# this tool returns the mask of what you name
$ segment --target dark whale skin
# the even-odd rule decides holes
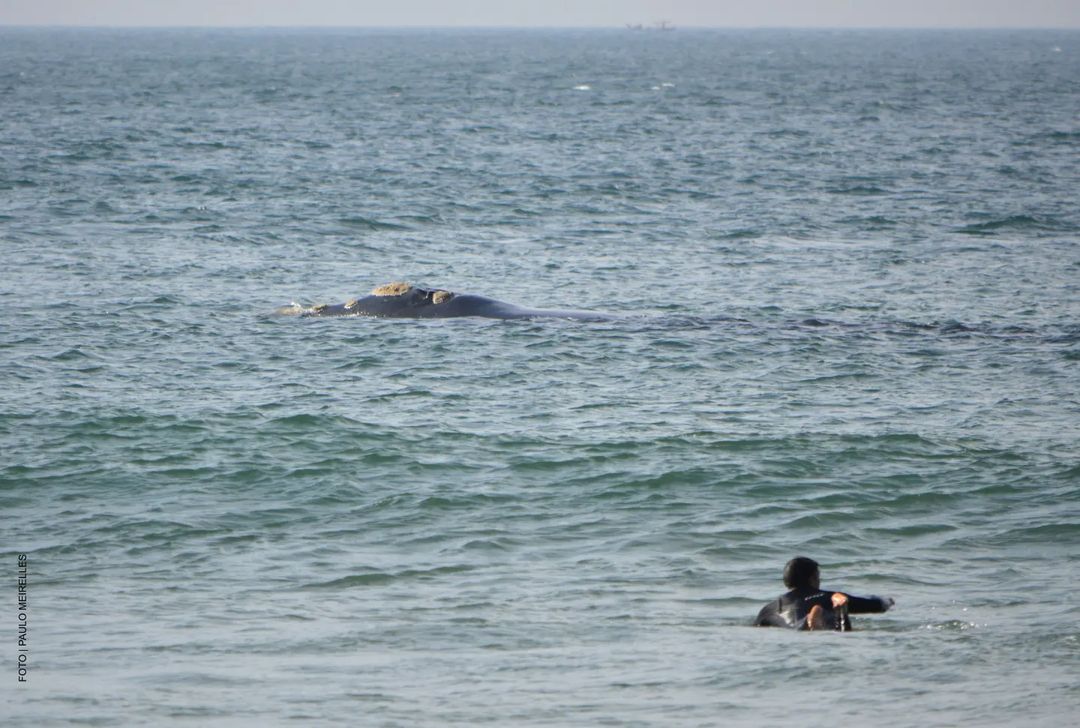
[[[280,309],[280,313],[291,313],[306,317],[334,317],[349,316],[387,318],[443,318],[478,317],[506,319],[561,318],[580,320],[602,321],[617,318],[614,314],[592,311],[564,309],[532,309],[474,294],[454,294],[441,289],[429,289],[410,287],[406,292],[396,295],[369,295],[340,304],[321,305],[306,309],[295,307],[291,309]]]

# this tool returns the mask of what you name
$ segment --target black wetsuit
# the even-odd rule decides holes
[[[825,629],[851,630],[850,621],[844,613],[842,626],[837,624],[837,620],[840,616],[840,611],[833,609],[831,599],[835,592],[818,589],[798,589],[790,591],[763,607],[754,622],[754,626],[777,626],[798,629],[807,629],[806,623],[808,614],[815,605],[820,605],[824,611]],[[875,596],[863,597],[848,595],[847,613],[881,613],[886,611],[893,605],[891,600]]]

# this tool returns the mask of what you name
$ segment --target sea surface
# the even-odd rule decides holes
[[[12,725],[712,726],[1063,726],[1080,711],[1080,32],[85,30],[0,28],[0,557],[4,566],[2,708]],[[397,279],[539,307],[596,309],[626,315],[610,321],[305,319],[272,315],[285,303],[340,302]],[[891,612],[856,618],[856,632],[809,634],[749,627],[760,606],[782,592],[781,567],[795,554],[819,560],[825,587],[895,598]],[[27,611],[16,611],[17,555],[27,555]]]

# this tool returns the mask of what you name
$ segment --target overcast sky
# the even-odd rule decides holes
[[[1080,28],[1080,0],[0,0],[0,25],[211,26],[458,26],[583,27],[621,27],[629,22],[650,25],[663,19],[679,27],[748,27],[769,26],[804,27],[1012,27]]]

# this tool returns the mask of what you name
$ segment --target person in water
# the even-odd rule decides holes
[[[803,630],[824,630],[851,631],[851,624],[847,613],[883,613],[893,606],[894,599],[874,596],[859,597],[821,589],[819,565],[814,560],[804,557],[796,557],[785,565],[783,577],[784,583],[790,590],[762,608],[754,622],[754,626],[777,626]]]

